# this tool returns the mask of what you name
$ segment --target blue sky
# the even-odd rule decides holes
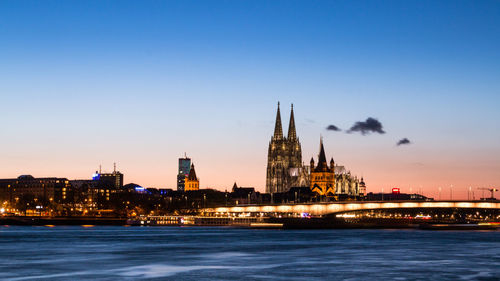
[[[498,185],[500,181],[500,114],[498,110],[500,103],[500,2],[493,1],[44,1],[1,1],[0,6],[0,93],[2,137],[0,141],[0,177],[12,177],[25,173],[42,176],[88,177],[100,163],[111,168],[115,160],[126,175],[125,180],[158,187],[174,187],[177,158],[186,152],[193,158],[202,186],[223,189],[235,181],[263,190],[267,147],[273,128],[277,101],[281,101],[283,122],[286,130],[290,102],[295,104],[298,134],[302,141],[304,162],[317,153],[319,136],[324,135],[327,153],[346,165],[356,174],[363,174],[373,191],[397,185],[421,186],[431,192],[439,185],[450,182],[456,185]],[[354,122],[376,117],[384,126],[387,134],[366,136],[325,131],[330,123],[347,130]],[[414,144],[395,148],[395,142],[407,136]]]

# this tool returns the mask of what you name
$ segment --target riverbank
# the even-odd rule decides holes
[[[417,229],[417,228],[429,230],[496,230],[500,228],[500,223],[472,223],[466,224],[454,222],[434,221],[412,221],[397,219],[369,219],[350,221],[331,218],[236,218],[211,217],[191,216],[163,216],[141,217],[133,219],[105,217],[44,217],[22,216],[14,216],[10,217],[0,217],[0,225],[50,226],[65,225],[83,225],[122,226],[126,225],[133,226],[191,226],[195,227],[210,226],[217,226],[243,228],[263,228],[286,229]]]
[[[117,218],[95,217],[44,217],[22,216],[13,216],[11,217],[0,217],[0,225],[33,225],[37,226],[42,225],[127,225],[127,218]]]

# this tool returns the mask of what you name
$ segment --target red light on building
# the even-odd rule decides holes
[[[392,188],[392,194],[400,194],[400,188]]]

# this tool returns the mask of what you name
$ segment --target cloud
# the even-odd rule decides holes
[[[407,145],[411,144],[411,141],[409,139],[405,138],[402,139],[397,142],[397,146],[403,145]]]
[[[346,133],[359,132],[363,135],[369,134],[370,133],[374,133],[385,134],[385,132],[381,123],[376,119],[369,117],[363,122],[364,121],[356,122]]]
[[[337,126],[333,125],[329,125],[326,129],[326,130],[333,131],[340,131],[340,130]]]

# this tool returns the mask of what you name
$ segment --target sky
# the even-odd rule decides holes
[[[419,192],[437,199],[467,199],[470,186],[477,200],[484,193],[478,187],[500,187],[500,5],[499,1],[133,1],[35,1],[3,0],[0,6],[0,178],[13,178],[25,173],[40,177],[55,176],[86,180],[102,164],[103,170],[112,171],[114,161],[125,176],[125,182],[160,188],[175,188],[178,158],[186,154],[193,159],[201,188],[230,189],[235,182],[264,192],[268,145],[273,133],[277,102],[281,103],[284,131],[287,132],[290,104],[294,104],[297,132],[300,139],[305,163],[319,152],[319,138],[323,137],[327,157],[348,168],[352,174],[364,177],[369,192],[389,191],[393,187],[400,187],[402,192]],[[353,125],[369,118],[378,119],[384,133],[348,131]],[[339,131],[325,130],[330,124],[339,127]],[[397,145],[405,137],[410,144]]]

